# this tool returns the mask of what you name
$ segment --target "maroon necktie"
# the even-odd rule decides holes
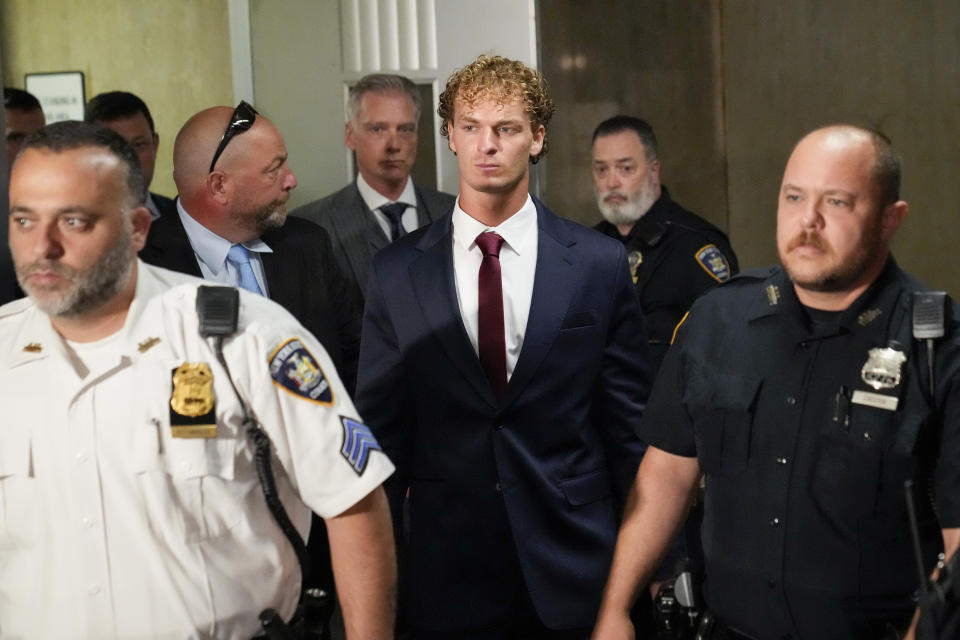
[[[506,356],[501,268],[499,256],[503,238],[493,232],[482,232],[476,239],[476,243],[482,252],[483,258],[479,271],[478,288],[479,311],[478,316],[478,344],[479,358],[494,392],[498,397],[502,396],[507,384],[506,367]]]

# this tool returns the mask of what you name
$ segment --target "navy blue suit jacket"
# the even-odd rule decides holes
[[[518,590],[526,588],[542,621],[552,628],[589,627],[594,621],[613,551],[622,505],[644,449],[634,430],[641,416],[650,385],[650,372],[639,307],[621,243],[556,216],[536,200],[539,237],[534,289],[522,351],[503,398],[496,399],[466,333],[459,310],[454,279],[450,214],[398,241],[376,255],[371,269],[362,338],[357,397],[359,410],[398,469],[387,485],[395,522],[407,521],[399,534],[402,577],[400,599],[404,617],[414,629],[452,630],[478,628],[501,621]]]

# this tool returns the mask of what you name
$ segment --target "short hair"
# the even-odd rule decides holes
[[[617,115],[601,122],[593,132],[591,143],[595,142],[597,138],[627,131],[632,131],[637,134],[644,148],[647,161],[652,161],[658,158],[658,142],[652,126],[644,120],[636,117],[625,115]]]
[[[874,146],[875,160],[873,171],[875,180],[878,188],[881,204],[884,207],[900,200],[901,176],[901,160],[894,150],[891,140],[879,130],[863,129],[869,136]]]
[[[416,85],[409,78],[399,75],[378,73],[366,75],[350,88],[348,94],[347,113],[349,122],[356,122],[356,117],[360,108],[360,104],[363,96],[368,93],[375,93],[382,94],[395,92],[407,95],[411,100],[413,104],[415,122],[419,121],[422,107],[422,98]]]
[[[128,195],[128,203],[131,208],[143,205],[146,199],[146,188],[138,157],[133,149],[122,136],[109,129],[98,124],[68,120],[47,125],[28,137],[19,153],[18,157],[30,149],[48,150],[56,153],[89,147],[103,148],[118,158],[125,169]]]
[[[42,106],[37,98],[27,91],[11,87],[3,87],[4,109],[13,109],[23,111],[42,110]]]
[[[548,94],[547,82],[541,74],[518,61],[499,56],[481,55],[472,63],[454,72],[449,78],[439,100],[438,113],[442,120],[440,131],[442,136],[449,137],[448,123],[453,121],[456,101],[460,100],[469,105],[483,99],[492,98],[502,103],[517,99],[524,103],[525,112],[529,115],[531,131],[542,125],[545,132],[542,148],[538,155],[530,158],[534,164],[547,153],[548,147],[547,125],[555,111],[555,104]]]
[[[124,91],[113,91],[97,94],[86,105],[84,120],[89,123],[104,122],[110,122],[119,119],[133,117],[139,113],[143,114],[148,123],[151,133],[155,133],[155,125],[147,105],[137,95]]]
[[[890,138],[877,129],[867,126],[845,123],[839,123],[818,128],[805,135],[794,145],[794,149],[806,138],[814,133],[830,131],[842,132],[848,134],[859,134],[867,137],[872,144],[874,151],[874,164],[872,172],[877,189],[881,208],[900,200],[901,176],[901,160],[894,150]]]

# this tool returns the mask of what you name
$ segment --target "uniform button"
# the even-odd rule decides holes
[[[774,527],[779,526],[781,520],[777,517],[773,517],[770,521],[770,526]]]
[[[776,581],[772,578],[767,580],[767,586],[772,589],[776,587]]]
[[[502,484],[498,482],[498,483],[495,484],[495,491],[498,493],[502,493],[503,489]]]
[[[95,584],[89,587],[88,591],[91,596],[95,596],[99,594],[101,590],[100,586]]]
[[[78,463],[82,463],[86,462],[87,458],[86,454],[82,452],[78,452],[75,456],[75,458]]]
[[[93,522],[91,518],[86,516],[84,516],[81,520],[82,523],[84,527],[89,528],[93,527]]]
[[[797,398],[793,396],[788,396],[786,399],[787,404],[791,406],[793,406],[797,404]]]
[[[775,459],[778,464],[782,465],[786,465],[788,460],[784,457],[778,457]]]

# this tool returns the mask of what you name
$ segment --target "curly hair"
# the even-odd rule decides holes
[[[441,119],[440,134],[445,137],[449,137],[448,123],[453,121],[456,101],[470,107],[479,101],[491,99],[500,103],[506,103],[518,100],[525,104],[525,111],[530,117],[531,131],[542,125],[545,130],[543,145],[538,155],[530,157],[534,164],[547,153],[548,147],[547,125],[555,111],[555,106],[547,91],[547,82],[541,74],[518,61],[499,56],[480,55],[474,62],[456,71],[451,75],[439,100],[438,114]]]

